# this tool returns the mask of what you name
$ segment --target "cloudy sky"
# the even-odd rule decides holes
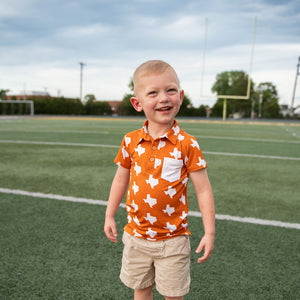
[[[121,100],[125,93],[129,92],[128,84],[135,69],[140,63],[150,59],[163,59],[170,63],[177,71],[182,87],[195,106],[202,104],[214,105],[215,98],[206,97],[202,95],[211,95],[211,90],[216,74],[225,71],[242,70],[249,74],[256,84],[268,81],[276,85],[281,103],[290,105],[295,81],[298,59],[300,55],[300,2],[296,0],[248,0],[230,1],[212,0],[208,1],[198,0],[0,0],[0,89],[9,89],[10,93],[19,94],[26,90],[26,94],[32,91],[48,91],[52,96],[79,97],[80,91],[80,62],[86,63],[83,69],[83,94],[94,94],[98,100]],[[300,78],[298,78],[295,103],[300,105]],[[256,28],[253,64],[251,62],[254,28]],[[204,40],[206,41],[205,61],[204,58]],[[208,33],[205,39],[205,27]]]

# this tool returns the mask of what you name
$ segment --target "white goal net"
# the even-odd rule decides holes
[[[30,100],[0,100],[0,115],[29,115],[33,116],[34,114],[34,102]]]

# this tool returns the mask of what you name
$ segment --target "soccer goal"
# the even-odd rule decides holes
[[[0,115],[28,115],[33,116],[34,114],[34,102],[30,100],[0,100]]]

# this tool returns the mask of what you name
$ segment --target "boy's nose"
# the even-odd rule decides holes
[[[169,101],[169,97],[167,93],[166,92],[162,92],[159,99],[160,102],[168,102]]]

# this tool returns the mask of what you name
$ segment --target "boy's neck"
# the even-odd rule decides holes
[[[164,135],[172,128],[174,124],[174,120],[173,119],[172,123],[164,125],[152,123],[149,121],[148,120],[148,125],[147,127],[149,136],[150,135],[155,141],[155,139]]]

